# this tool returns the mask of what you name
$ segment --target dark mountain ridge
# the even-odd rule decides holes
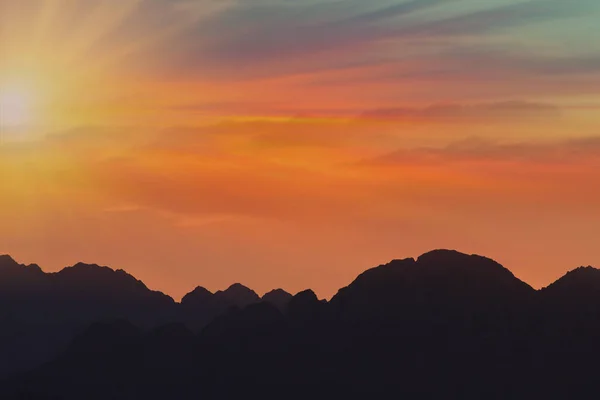
[[[242,308],[254,303],[258,302],[260,298],[254,291],[239,283],[235,283],[223,291],[218,291],[213,295],[217,298],[236,307]]]
[[[144,329],[148,329],[164,324],[178,322],[183,323],[196,332],[215,318],[231,308],[242,308],[260,301],[260,297],[252,290],[240,284],[234,284],[225,290],[214,293],[200,287],[189,293],[179,303],[161,292],[151,290],[141,281],[121,269],[116,270],[94,264],[79,263],[56,272],[46,274],[38,265],[21,265],[8,255],[1,255],[0,260],[0,329],[2,333],[0,345],[0,375],[29,368],[49,359],[63,349],[76,334],[94,322],[118,319],[130,321]]]
[[[272,304],[282,311],[284,310],[289,302],[293,296],[289,293],[281,289],[275,289],[271,291],[264,294],[261,300]]]
[[[599,294],[600,288],[597,283],[600,281],[600,270],[590,266],[585,267],[580,267],[574,270],[568,272],[562,277],[545,288],[541,289],[542,292],[549,293],[556,293],[564,291],[582,293],[587,293],[589,292]]]
[[[337,396],[371,393],[384,387],[406,397],[497,398],[529,398],[539,395],[543,382],[561,382],[550,394],[561,393],[564,384],[584,388],[590,374],[599,372],[593,361],[600,353],[600,271],[591,267],[575,269],[544,289],[534,290],[501,265],[488,258],[446,250],[434,250],[415,259],[396,260],[365,271],[328,301],[321,300],[309,289],[293,296],[279,289],[260,296],[240,283],[215,293],[199,286],[177,303],[162,293],[152,291],[128,273],[94,265],[80,264],[49,275],[36,266],[23,266],[6,256],[0,257],[0,325],[3,329],[0,354],[6,372],[30,368],[53,358],[52,363],[8,381],[6,396],[31,390],[71,398],[165,398],[177,388],[178,398],[197,398],[199,392],[212,399],[247,393],[234,391],[236,387],[259,388],[261,393],[274,382],[285,387],[329,386]],[[130,397],[119,397],[114,390],[116,384],[129,389]],[[470,387],[455,386],[468,375]],[[436,388],[430,388],[429,381],[437,382]]]
[[[360,275],[348,286],[342,289],[331,299],[331,304],[343,318],[362,319],[404,317],[411,315],[421,318],[433,314],[449,315],[482,312],[489,313],[493,310],[520,307],[536,294],[535,290],[515,277],[510,271],[491,259],[475,255],[469,255],[447,250],[436,250],[420,256],[417,260],[411,258],[394,261],[366,271]]]

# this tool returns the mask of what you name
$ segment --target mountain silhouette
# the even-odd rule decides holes
[[[238,283],[235,283],[225,290],[223,291],[218,291],[215,293],[215,297],[232,306],[243,308],[251,304],[256,303],[260,300],[260,297],[252,290]]]
[[[287,314],[292,320],[304,324],[311,323],[320,319],[325,309],[325,303],[319,300],[315,293],[312,290],[308,289],[297,294],[291,299],[289,301],[286,308]]]
[[[202,287],[197,287],[191,292],[185,295],[182,299],[180,309],[181,320],[187,322],[185,323],[196,332],[204,327],[218,316],[223,314],[233,308],[239,309],[260,301],[259,296],[252,290],[238,283],[235,283],[225,290],[213,293]]]
[[[149,327],[168,322],[173,316],[175,302],[169,296],[150,290],[141,282],[122,270],[115,270],[105,267],[80,263],[56,273],[45,273],[36,265],[25,266],[17,263],[8,256],[0,256],[0,325],[3,335],[0,345],[0,375],[34,366],[55,355],[68,344],[77,333],[92,323],[108,319],[121,318],[144,327]]]
[[[114,312],[141,311],[145,308],[167,307],[175,302],[170,297],[159,292],[149,290],[143,283],[122,270],[113,270],[107,267],[80,263],[56,273],[45,273],[36,265],[27,266],[18,264],[8,256],[1,256],[0,262],[1,287],[0,296],[7,310],[19,311],[19,307],[32,306],[59,313],[52,316],[53,323],[62,316],[70,318],[81,309],[81,317],[96,319],[101,318],[103,313],[114,318]],[[39,314],[19,313],[25,318]]]
[[[600,326],[600,270],[590,267],[581,267],[571,271],[547,287],[539,291],[539,305],[545,314],[552,315],[547,320],[551,322],[546,329],[561,330],[581,330],[581,336],[587,336],[584,332],[594,332],[596,326]]]
[[[174,304],[173,299],[163,293],[149,290],[142,282],[122,270],[115,270],[105,267],[80,263],[56,273],[45,273],[36,265],[26,266],[17,264],[9,258],[4,257],[0,266],[0,273],[3,281],[0,292],[0,306],[11,316],[28,323],[75,324],[79,322],[89,323],[106,318],[121,317],[143,325],[150,325],[163,322],[160,316],[167,312]]]
[[[29,370],[0,381],[0,398],[129,399],[268,397],[349,398],[455,398],[466,399],[597,398],[600,390],[595,383],[600,350],[600,270],[589,267],[575,269],[544,289],[534,290],[501,265],[488,258],[446,250],[435,250],[414,259],[397,260],[365,271],[328,301],[320,300],[311,289],[292,296],[279,289],[260,297],[240,283],[215,293],[199,286],[177,303],[165,295],[152,291],[127,273],[93,265],[78,264],[55,274],[46,274],[37,266],[22,266],[7,256],[0,257],[0,267],[3,325],[2,349],[6,365],[29,366]],[[53,331],[43,313],[50,311],[56,316],[63,335],[51,351],[39,353],[40,343],[49,343]],[[38,363],[23,363],[28,344],[33,349]],[[25,324],[21,320],[36,321],[37,325]]]
[[[203,287],[198,286],[191,292],[187,294],[182,298],[180,306],[180,312],[181,320],[186,322],[189,327],[195,331],[199,330],[210,322],[216,317],[229,309],[232,305],[223,299],[216,296],[211,292]]]
[[[203,287],[198,286],[191,292],[185,295],[182,299],[181,304],[190,307],[201,307],[210,302],[211,302],[214,296],[212,292]]]
[[[52,290],[51,297],[61,311],[67,311],[70,318],[72,315],[92,317],[96,320],[100,319],[120,317],[144,325],[152,325],[163,320],[158,315],[167,313],[174,304],[174,300],[161,292],[151,291],[143,283],[122,270],[113,270],[107,267],[80,263],[49,275],[52,283]]]
[[[287,305],[293,296],[289,293],[281,289],[275,289],[263,295],[261,300],[272,304],[277,307],[280,311],[284,311]]]
[[[45,275],[39,266],[34,264],[26,266],[18,263],[8,255],[0,255],[0,299],[4,299],[12,295],[26,294],[30,295],[44,289],[43,287],[46,282],[44,281]]]
[[[600,301],[600,270],[589,266],[587,267],[581,267],[571,271],[547,287],[542,289],[540,292],[547,296],[555,296],[557,297],[568,296],[575,299],[594,301],[596,302]]]
[[[341,317],[356,319],[365,319],[424,318],[439,315],[455,318],[463,317],[468,314],[491,312],[496,309],[511,307],[517,307],[535,294],[535,290],[515,277],[510,271],[494,261],[480,256],[463,254],[455,251],[437,250],[423,255],[416,260],[412,258],[394,261],[366,271],[347,287],[340,290],[330,302]]]

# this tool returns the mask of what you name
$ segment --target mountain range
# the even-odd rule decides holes
[[[202,287],[198,287],[183,297],[179,304],[170,297],[160,292],[150,290],[146,285],[123,270],[115,270],[102,266],[79,263],[55,273],[46,273],[37,265],[21,265],[8,255],[0,255],[0,376],[16,371],[27,369],[46,361],[66,346],[75,335],[94,322],[118,319],[126,320],[146,329],[173,322],[181,322],[194,331],[200,330],[216,317],[233,308],[243,308],[262,299],[252,290],[237,282],[224,290],[213,293]],[[286,302],[292,295],[278,288],[262,298],[283,310]]]
[[[309,289],[293,296],[278,288],[261,297],[240,283],[214,293],[198,286],[179,302],[162,293],[153,291],[125,271],[81,263],[56,273],[45,273],[36,265],[22,266],[8,256],[0,256],[0,371],[5,378],[0,387],[0,398],[118,399],[199,398],[229,398],[240,395],[283,395],[293,388],[293,394],[316,398],[377,396],[392,393],[398,398],[538,398],[543,395],[576,398],[578,393],[600,393],[592,383],[600,368],[595,360],[600,359],[600,270],[590,267],[577,268],[542,290],[537,290],[515,277],[508,269],[488,258],[446,250],[434,250],[415,259],[396,260],[365,271],[328,301],[321,300]]]

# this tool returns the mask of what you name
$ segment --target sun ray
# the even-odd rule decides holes
[[[60,14],[61,9],[65,6],[65,0],[46,1],[40,1],[41,4],[38,10],[34,13],[33,22],[30,27],[32,33],[30,46],[31,50],[31,55],[34,57],[43,53],[43,51],[47,49],[49,38],[54,34],[54,26]]]
[[[158,50],[163,48],[180,33],[199,23],[204,19],[209,17],[231,6],[232,3],[228,1],[216,2],[208,7],[193,6],[189,4],[182,4],[178,7],[173,6],[169,11],[174,13],[178,24],[160,24],[157,26],[147,27],[144,36],[136,35],[128,37],[122,37],[117,40],[111,40],[111,50],[103,49],[102,53],[98,57],[94,59],[94,65],[90,65],[90,70],[96,73],[113,70],[119,66],[122,61],[133,55],[137,55],[140,57],[151,57],[154,50]],[[107,30],[105,34],[107,36],[115,33],[114,31]],[[125,14],[121,22],[125,21],[129,15]],[[96,46],[90,45],[88,49],[97,47],[97,42]]]
[[[144,0],[125,0],[116,4],[112,2],[103,2],[97,3],[87,12],[85,17],[79,22],[79,26],[86,28],[77,30],[83,33],[80,35],[74,35],[73,39],[68,45],[70,53],[68,62],[70,67],[76,63],[80,63],[86,51],[91,48],[103,37],[116,29],[128,18],[132,15]]]

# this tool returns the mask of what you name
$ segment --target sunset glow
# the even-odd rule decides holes
[[[494,257],[532,285],[542,287],[571,268],[600,263],[600,45],[600,3],[596,0],[391,1],[317,0],[178,0],[0,0],[0,252],[54,271],[82,260],[126,269],[150,286],[178,297],[200,284],[218,290],[238,280],[261,293],[278,286],[293,292],[312,287],[324,298],[368,267],[442,247]]]
[[[8,88],[6,89],[0,89],[0,126],[5,127],[16,126],[26,124],[31,118],[30,112],[31,106],[31,101],[30,94],[25,91],[17,90]]]

